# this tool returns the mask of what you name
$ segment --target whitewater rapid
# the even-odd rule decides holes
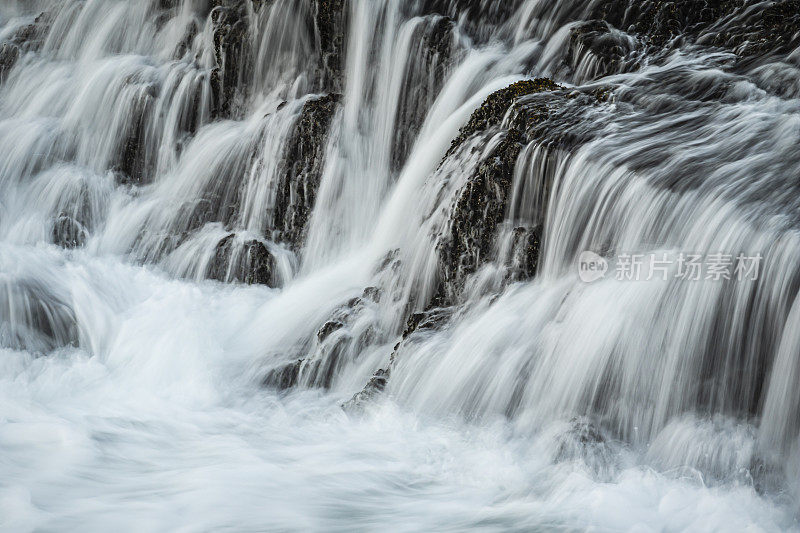
[[[599,530],[779,530],[793,523],[781,500],[760,497],[748,483],[710,485],[697,471],[669,469],[660,473],[642,462],[642,452],[616,442],[612,449],[620,468],[611,479],[600,477],[580,458],[553,463],[566,422],[554,422],[532,435],[501,419],[472,424],[420,415],[387,401],[373,408],[368,417],[352,417],[341,410],[342,395],[303,390],[279,396],[247,378],[252,361],[242,355],[237,332],[277,296],[271,290],[172,280],[157,272],[79,253],[69,256],[46,249],[33,252],[41,263],[52,263],[60,279],[86,300],[78,311],[97,333],[93,355],[82,349],[64,348],[46,357],[5,349],[0,357],[2,421],[0,432],[0,513],[2,530],[133,531],[393,530],[400,531],[481,529],[486,530],[579,529],[592,525]],[[713,439],[713,433],[687,420],[684,430],[697,439]],[[729,434],[747,446],[747,429],[732,427]]]

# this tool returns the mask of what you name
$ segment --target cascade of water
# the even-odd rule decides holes
[[[117,487],[108,501],[161,488],[153,472],[174,462],[198,477],[204,460],[174,445],[148,459],[170,432],[234,469],[240,478],[220,474],[220,486],[239,489],[251,463],[267,478],[289,475],[263,457],[316,469],[287,450],[305,438],[336,445],[336,461],[368,461],[377,444],[367,433],[386,416],[438,428],[459,415],[442,439],[467,463],[485,443],[527,465],[530,475],[475,501],[552,501],[540,491],[571,492],[562,465],[577,465],[592,487],[642,482],[641,463],[659,471],[655,500],[687,473],[719,487],[726,506],[743,497],[743,516],[777,527],[789,523],[775,496],[792,486],[800,435],[795,382],[800,371],[800,197],[796,175],[800,164],[800,47],[790,0],[766,7],[764,21],[754,21],[755,2],[663,10],[652,1],[496,2],[421,0],[43,0],[0,5],[0,380],[10,392],[0,392],[0,422],[19,425],[20,433],[0,428],[0,513],[46,529],[46,514],[86,518],[91,509],[65,510],[25,464],[59,446],[38,434],[54,431],[77,450],[53,468],[53,487],[80,485],[78,499],[104,485]],[[729,257],[730,276],[682,277],[686,255]],[[565,517],[525,507],[518,523],[585,526],[592,521]],[[664,269],[625,278],[623,258],[661,258]],[[585,251],[609,268],[588,284],[577,270]],[[292,490],[314,483],[324,501],[343,486],[310,477],[291,477]],[[419,528],[440,526],[453,513],[434,496],[430,519],[420,519]],[[113,479],[112,467],[128,453],[142,462],[128,465],[132,484]],[[732,268],[738,255],[761,260],[752,276],[738,279]],[[247,526],[281,528],[289,519],[246,515]],[[379,485],[396,497],[399,484],[416,498],[420,477]],[[401,461],[413,471],[430,451],[422,445]],[[301,428],[263,444],[265,432],[295,423]],[[197,528],[233,526],[207,510]],[[470,511],[463,525],[495,524]],[[361,437],[356,459],[339,452]],[[179,426],[158,417],[161,410],[188,422]],[[217,431],[231,441],[203,445]],[[435,490],[452,490],[454,475]]]

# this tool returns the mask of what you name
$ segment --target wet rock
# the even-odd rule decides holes
[[[449,17],[431,16],[418,26],[412,39],[413,44],[407,59],[400,99],[396,114],[396,133],[392,156],[394,164],[397,168],[401,167],[410,151],[427,114],[443,85],[448,66],[455,50],[454,21]]]
[[[586,112],[601,101],[605,95],[592,92],[568,91],[548,79],[522,80],[494,93],[475,111],[452,144],[445,158],[456,157],[467,140],[490,131],[501,133],[502,137],[457,194],[450,213],[447,228],[438,238],[440,288],[435,300],[441,305],[451,305],[458,302],[468,276],[476,272],[480,266],[494,258],[497,229],[505,219],[516,165],[522,148],[535,141],[549,151],[570,150],[593,137],[595,125],[585,119]],[[539,233],[527,236],[527,247],[520,242],[524,261],[517,273],[527,272],[534,276],[538,261]],[[537,194],[542,198],[540,206],[547,206],[551,184],[544,179]],[[545,213],[537,213],[537,220],[545,220]]]
[[[147,127],[150,121],[156,96],[156,88],[151,85],[142,85],[137,88],[137,95],[130,110],[130,122],[126,131],[120,132],[120,144],[116,163],[112,167],[118,177],[118,182],[130,185],[139,185],[150,182],[154,164],[152,160],[153,151],[147,149],[150,133]]]
[[[392,368],[396,365],[400,352],[409,344],[414,342],[419,335],[439,329],[450,320],[455,312],[455,308],[433,308],[422,312],[414,313],[408,318],[400,341],[396,344],[390,357],[389,365],[385,368],[378,369],[362,390],[358,392],[349,400],[342,405],[343,409],[349,412],[356,412],[362,409],[366,403],[372,401],[383,392],[391,376]]]
[[[592,17],[605,20],[616,27],[639,35],[655,47],[664,47],[673,41],[695,41],[732,50],[742,57],[763,55],[772,52],[785,52],[796,46],[800,37],[797,32],[800,28],[800,0],[783,0],[772,2],[758,2],[750,0],[676,0],[672,1],[658,0],[607,0],[596,4]]]
[[[211,74],[211,81],[214,103],[214,115],[220,117],[236,117],[241,113],[239,107],[244,98],[242,84],[251,61],[252,52],[249,37],[249,26],[247,9],[244,3],[233,0],[215,0],[210,15],[213,27],[214,50],[217,66]]]
[[[334,332],[343,328],[344,327],[344,323],[338,320],[330,320],[324,324],[322,328],[318,331],[317,336],[319,342],[323,342]]]
[[[314,23],[320,54],[320,76],[323,88],[333,92],[343,92],[344,47],[346,32],[346,12],[347,8],[345,0],[313,0],[314,14]]]
[[[522,281],[533,278],[537,272],[541,243],[541,230],[538,228],[531,228],[519,227],[514,229],[514,241],[512,249],[512,255],[509,276],[512,281]]]
[[[388,382],[389,376],[389,369],[379,369],[369,381],[362,391],[357,393],[349,400],[342,405],[342,409],[348,412],[357,412],[363,409],[365,405],[372,401],[383,392]]]
[[[608,482],[613,480],[618,469],[617,455],[609,442],[598,427],[589,420],[582,418],[575,418],[570,421],[568,429],[556,437],[557,441],[553,461],[557,463],[566,462],[578,462],[584,464],[597,480]]]
[[[53,222],[51,234],[52,240],[55,244],[67,249],[81,247],[85,244],[87,237],[87,232],[85,227],[74,218],[62,212]]]
[[[8,73],[18,60],[20,52],[17,45],[10,43],[3,43],[0,47],[0,82],[4,82],[7,77]]]
[[[329,129],[341,97],[337,94],[330,94],[318,99],[310,100],[305,103],[300,117],[288,142],[284,158],[284,170],[277,188],[274,218],[274,226],[279,235],[279,239],[288,243],[298,250],[302,245],[307,224],[315,203],[317,192],[324,167],[324,158]]]
[[[280,390],[286,390],[293,387],[297,384],[300,370],[303,363],[302,359],[271,371],[263,378],[262,383],[263,386]]]
[[[522,80],[491,94],[477,110],[473,112],[467,124],[461,128],[459,134],[452,143],[446,157],[452,155],[468,138],[493,126],[499,126],[506,114],[514,103],[522,97],[540,92],[565,89],[548,78],[538,78],[531,80]],[[547,110],[540,108],[543,113]]]
[[[206,278],[226,282],[236,282],[248,284],[261,284],[273,287],[274,283],[273,273],[275,266],[274,258],[266,246],[262,242],[255,240],[248,240],[242,243],[237,242],[235,234],[230,234],[220,241],[216,248],[214,257],[208,267]]]
[[[570,35],[570,41],[567,62],[577,78],[582,83],[606,76],[631,71],[639,66],[639,57],[632,57],[635,45],[634,40],[625,34],[611,28],[605,21],[595,20],[581,23],[572,28]]]
[[[505,1],[489,0],[416,0],[412,3],[413,15],[421,16],[433,14],[445,15],[455,20],[460,20],[463,29],[474,41],[481,42],[490,39],[493,31],[497,26],[510,20],[522,4],[523,0],[509,0]]]
[[[22,26],[15,31],[7,38],[7,42],[17,45],[23,51],[33,51],[35,52],[40,50],[50,29],[52,21],[52,15],[47,12],[42,12],[35,18],[33,23]]]
[[[5,81],[9,72],[17,62],[22,53],[30,51],[36,52],[40,50],[46,36],[49,31],[51,22],[51,15],[45,12],[37,16],[33,23],[22,26],[9,35],[4,42],[0,43],[0,82]]]
[[[380,293],[373,287],[366,288],[361,297],[356,297],[334,310],[330,317],[319,329],[313,343],[303,348],[309,354],[292,362],[269,371],[262,382],[266,386],[282,389],[298,386],[324,388],[330,388],[341,367],[348,362],[353,361],[361,355],[366,347],[373,345],[380,340],[377,334],[375,306]]]

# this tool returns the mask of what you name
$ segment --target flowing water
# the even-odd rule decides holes
[[[312,23],[329,1],[18,0],[0,4],[0,42],[15,43],[13,66],[0,70],[0,529],[11,531],[514,530],[750,531],[798,529],[800,394],[800,48],[746,63],[722,49],[678,40],[656,54],[625,28],[610,32],[630,64],[608,65],[570,40],[598,2],[527,0],[509,3],[366,0],[346,1],[338,52],[330,53],[330,36]],[[517,81],[544,76],[566,87],[612,94],[590,104],[573,93],[545,129],[567,131],[570,141],[557,145],[533,141],[522,147],[514,165],[509,198],[489,255],[459,286],[442,284],[443,236],[460,229],[452,207],[505,137],[493,126],[450,148],[471,115],[491,94]],[[591,284],[580,280],[577,260],[583,250],[618,259],[625,252],[670,258],[666,275],[620,281],[613,271]],[[679,257],[687,253],[761,257],[759,275],[745,279],[678,279]],[[542,232],[536,277],[519,276],[515,241],[521,231]],[[431,323],[402,338],[409,315],[436,307],[442,285],[452,292]],[[219,22],[236,14],[239,40],[222,41]],[[386,370],[386,390],[349,401]],[[731,16],[715,22],[715,33],[749,23]],[[328,104],[328,119],[308,118],[309,108]],[[297,131],[329,130],[297,141]]]

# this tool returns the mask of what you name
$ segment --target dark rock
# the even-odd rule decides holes
[[[5,81],[9,72],[17,62],[21,54],[25,52],[32,51],[36,52],[40,50],[49,31],[51,22],[51,14],[44,12],[37,16],[33,23],[22,26],[8,36],[4,43],[0,43],[0,82]]]
[[[20,27],[7,38],[7,42],[17,45],[23,51],[33,51],[35,52],[40,50],[50,29],[52,21],[52,15],[47,12],[42,12],[35,18],[33,23]]]
[[[244,96],[241,92],[247,88],[242,85],[253,53],[250,45],[248,16],[245,4],[234,0],[215,0],[210,15],[213,27],[213,40],[217,68],[212,71],[211,78],[212,91],[214,96],[214,115],[222,117],[238,116],[241,111],[236,99],[243,100]]]
[[[468,139],[494,132],[502,134],[502,138],[480,164],[456,196],[445,232],[438,237],[437,247],[439,252],[441,285],[435,300],[440,305],[451,305],[457,303],[467,277],[476,272],[480,266],[493,259],[497,229],[505,219],[517,160],[523,147],[535,141],[550,151],[569,150],[594,136],[592,121],[585,121],[586,110],[597,104],[602,95],[594,92],[568,91],[548,79],[536,79],[518,82],[489,96],[482,106],[475,111],[452,144],[445,158],[457,156]],[[528,238],[524,256],[516,274],[527,272],[534,275],[538,263],[539,233],[535,233]],[[536,193],[541,199],[542,212],[537,214],[535,222],[544,221],[551,185],[548,180],[544,180]]]
[[[357,392],[350,400],[341,405],[344,410],[350,412],[357,412],[363,409],[364,405],[374,400],[378,395],[384,391],[389,379],[389,370],[379,369],[369,381],[362,391]]]
[[[51,234],[54,243],[64,248],[74,248],[81,247],[85,244],[87,237],[87,232],[84,226],[72,217],[62,212],[59,216],[54,219]]]
[[[335,309],[329,318],[318,330],[315,341],[302,348],[308,355],[293,362],[270,371],[263,381],[265,385],[282,389],[298,386],[329,388],[340,367],[347,362],[355,359],[363,352],[365,347],[375,344],[379,340],[372,315],[380,293],[374,287],[365,289],[364,296],[353,298],[345,304]]]
[[[510,279],[514,281],[521,281],[533,278],[538,270],[538,265],[541,243],[541,231],[537,228],[529,228],[519,227],[514,229],[514,239],[510,269]]]
[[[271,371],[263,378],[262,383],[263,386],[280,390],[285,390],[291,388],[297,384],[298,379],[303,360],[298,360],[293,363],[278,368]]]
[[[484,42],[491,39],[498,26],[510,20],[522,4],[522,0],[508,0],[504,1],[490,0],[414,0],[411,4],[411,15],[422,16],[434,14],[444,15],[456,20],[460,20],[463,30],[474,40],[478,42]]]
[[[318,331],[317,336],[319,342],[323,342],[334,332],[343,328],[345,324],[340,321],[336,320],[332,320],[325,323],[322,328]]]
[[[482,132],[493,126],[499,126],[506,114],[517,100],[522,97],[539,92],[560,90],[565,88],[546,78],[536,78],[538,79],[520,81],[491,94],[477,110],[473,112],[467,124],[461,128],[459,134],[453,142],[445,157],[449,157],[468,139],[477,133]],[[543,113],[547,110],[540,108]]]
[[[274,280],[273,273],[275,265],[274,258],[266,246],[262,242],[255,240],[249,240],[242,243],[238,243],[234,234],[230,234],[219,242],[215,251],[215,255],[208,267],[206,278],[226,282],[236,282],[250,284],[261,284],[274,287]]]
[[[654,47],[663,48],[672,41],[697,41],[702,44],[722,47],[735,51],[740,57],[757,56],[773,52],[786,52],[798,44],[800,25],[800,0],[782,0],[771,2],[758,2],[751,0],[644,0],[607,0],[598,3],[592,13],[593,17],[605,20],[616,27],[639,35]]]
[[[0,82],[4,82],[7,77],[7,74],[16,63],[19,57],[19,48],[17,45],[10,43],[3,43],[0,47]]]
[[[151,174],[155,163],[152,159],[154,154],[148,150],[148,142],[151,132],[148,131],[148,125],[151,121],[151,116],[156,96],[156,90],[154,86],[145,84],[137,87],[137,93],[130,111],[130,120],[127,130],[122,132],[119,137],[121,141],[117,153],[119,154],[116,163],[112,166],[122,183],[139,185],[150,181]]]
[[[314,12],[314,21],[321,61],[320,68],[320,77],[322,81],[322,85],[326,90],[334,92],[342,92],[343,88],[344,46],[347,28],[346,19],[346,4],[344,0],[313,0]]]
[[[299,249],[302,245],[308,220],[314,206],[319,185],[324,167],[324,156],[330,125],[341,95],[331,94],[320,98],[307,101],[304,105],[301,115],[287,144],[284,159],[284,170],[277,186],[274,226],[278,233],[278,238]]]

